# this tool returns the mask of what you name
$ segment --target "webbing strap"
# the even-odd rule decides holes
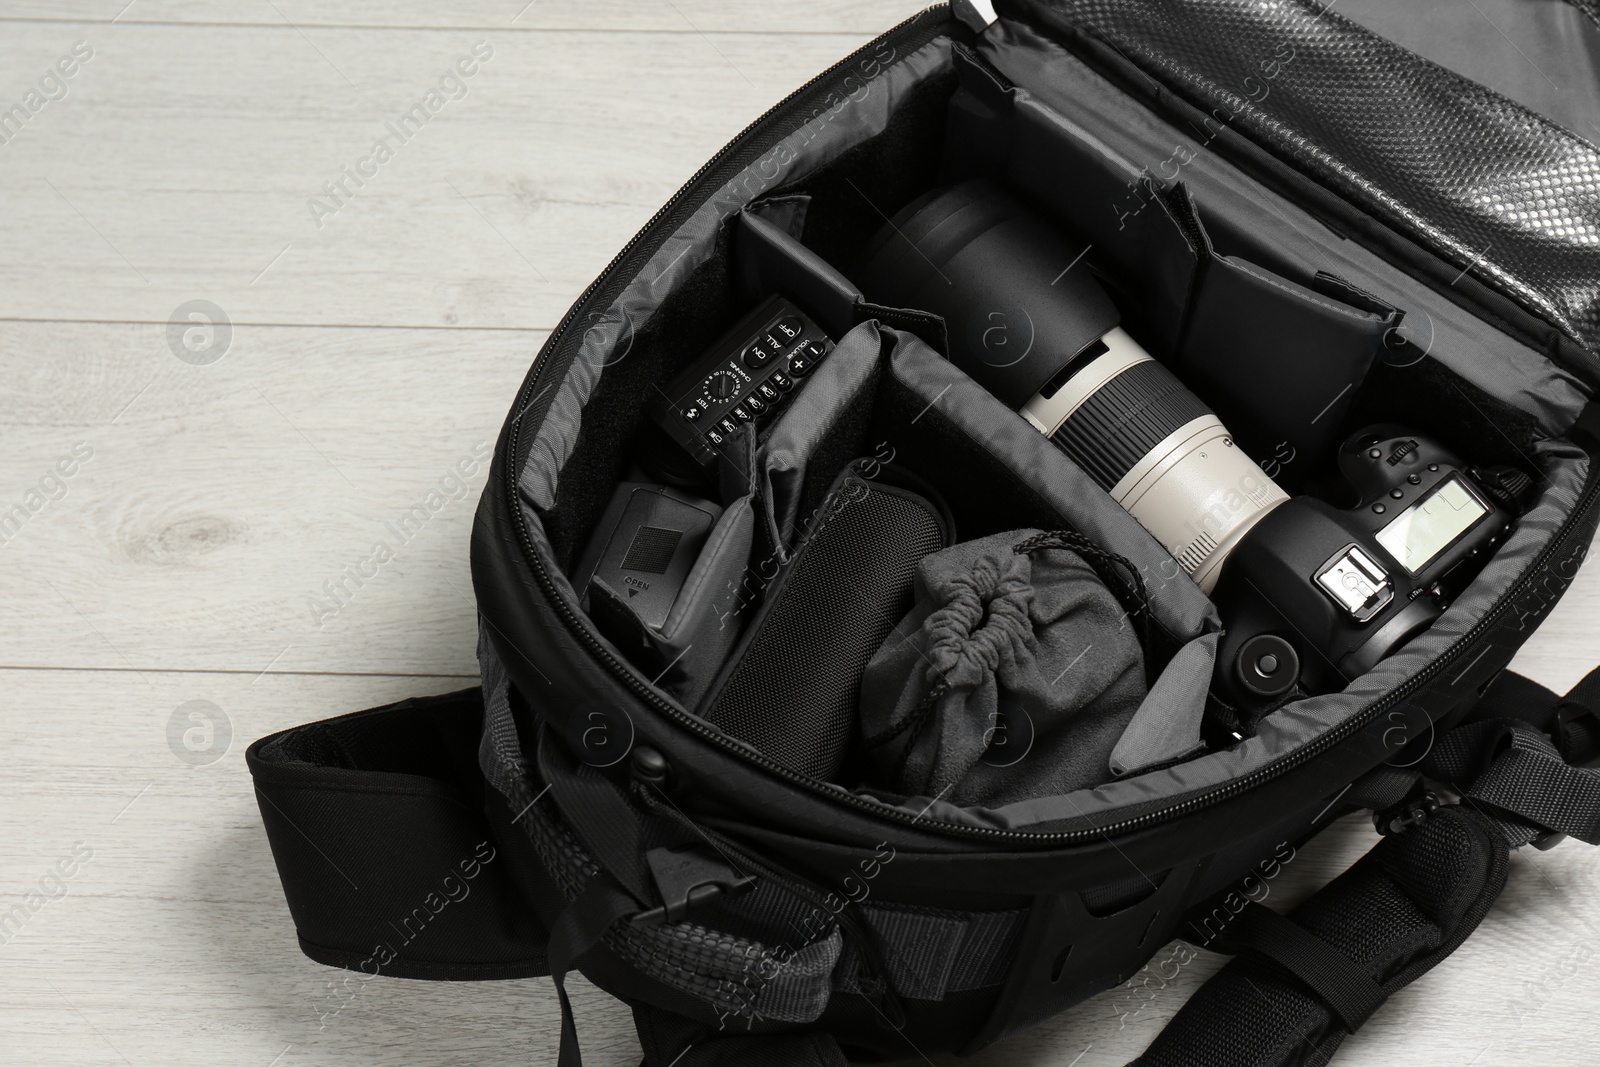
[[[611,873],[638,901],[635,910],[654,899],[640,828],[640,817],[615,784],[593,768],[574,759],[567,745],[548,733],[538,746],[538,770],[554,795],[556,807],[598,864]]]
[[[647,1067],[846,1067],[846,1060],[832,1036],[820,1031],[792,1033],[742,1034],[641,1004],[633,1005]],[[580,893],[561,912],[552,927],[548,956],[562,1014],[558,1067],[583,1067],[571,1002],[565,987],[565,976],[583,954],[600,942],[612,925],[637,911],[635,900],[604,870],[591,878]]]
[[[1427,773],[1458,788],[1466,801],[1496,816],[1513,844],[1520,845],[1551,833],[1566,834],[1591,844],[1600,844],[1600,769],[1571,766],[1546,735],[1528,726],[1506,720],[1491,720],[1463,726],[1440,739],[1423,764]]]
[[[1253,903],[1236,911],[1212,944],[1240,955],[1198,991],[1137,1061],[1138,1067],[1292,1067],[1324,1063],[1388,996],[1447,957],[1476,927],[1504,884],[1510,848],[1559,833],[1600,844],[1600,771],[1571,764],[1600,755],[1595,707],[1600,698],[1600,671],[1593,672],[1563,698],[1509,671],[1494,683],[1467,723],[1441,736],[1421,766],[1428,776],[1448,782],[1463,795],[1462,805],[1443,809],[1420,825],[1386,838],[1346,872],[1286,917]]]
[[[636,903],[607,872],[601,871],[589,880],[582,891],[561,911],[552,927],[548,950],[550,974],[557,991],[562,1015],[562,1024],[558,1063],[559,1067],[583,1067],[570,999],[564,984],[565,976],[577,959],[600,941],[613,923],[637,910]]]
[[[1249,902],[1212,945],[1231,954],[1252,953],[1275,963],[1308,986],[1327,1004],[1347,1031],[1357,1030],[1383,1002],[1384,993],[1372,976],[1348,957],[1295,922],[1256,902]]]
[[[1600,771],[1583,766],[1600,758],[1600,669],[1590,673],[1562,697],[1513,672],[1503,672],[1474,709],[1466,724],[1440,739],[1421,766],[1426,773],[1455,787],[1469,803],[1497,820],[1515,847],[1533,840],[1542,847],[1566,834],[1592,844],[1600,844]]]

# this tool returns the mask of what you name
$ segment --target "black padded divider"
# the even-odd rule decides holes
[[[862,294],[833,266],[761,210],[772,201],[761,201],[740,213],[733,240],[736,268],[746,295],[757,301],[776,291],[797,302],[834,340],[840,338],[854,323],[854,309]],[[804,212],[790,211],[798,217],[803,231]],[[783,200],[804,202],[806,198],[792,197]]]
[[[1357,392],[1401,314],[1326,274],[1303,284],[1236,257],[1218,255],[1207,249],[1202,281],[1193,300],[1177,366],[1198,393],[1211,404],[1248,454],[1258,458],[1281,485],[1293,492],[1314,465],[1326,462],[1336,450]]]

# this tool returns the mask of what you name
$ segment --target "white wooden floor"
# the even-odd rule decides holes
[[[0,754],[0,912],[28,900],[37,910],[0,944],[0,1065],[554,1064],[554,1003],[546,980],[447,986],[378,979],[348,1003],[297,949],[242,760],[244,745],[266,732],[333,713],[471,684],[475,676],[467,539],[483,469],[463,487],[449,472],[494,436],[544,332],[616,250],[705,158],[783,93],[916,8],[918,1],[587,0],[348,0],[335,6],[308,0],[7,0],[0,4],[0,111],[41,85],[45,101],[0,151],[0,513],[22,504],[28,516],[0,545],[0,680],[6,694]],[[1341,1055],[1344,1065],[1592,1064],[1597,1058],[1600,853],[1570,844],[1515,859],[1508,893],[1466,948],[1380,1013]],[[1135,1055],[1216,960],[1202,957],[1164,989],[1157,980],[1108,994],[978,1057],[979,1064],[1117,1065]],[[1600,583],[1591,567],[1518,664],[1560,690],[1599,660]],[[323,190],[473,48],[488,55],[434,118],[336,206]],[[590,1063],[635,1064],[639,1054],[627,1012],[581,982],[575,1001]],[[1349,821],[1290,866],[1282,891],[1289,900],[1343,867],[1373,836]],[[314,611],[321,585],[368,558],[379,540],[398,552],[336,615]],[[427,526],[400,547],[383,524],[436,490],[443,499]],[[169,725],[199,708],[217,725],[199,757],[170,741]]]

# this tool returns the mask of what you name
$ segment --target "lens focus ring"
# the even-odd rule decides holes
[[[1108,491],[1156,446],[1176,430],[1195,419],[1210,413],[1210,409],[1159,362],[1146,359],[1133,365],[1093,392],[1058,428],[1051,439],[1102,487]]]

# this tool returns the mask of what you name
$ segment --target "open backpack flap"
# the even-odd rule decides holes
[[[301,946],[315,961],[372,974],[456,981],[551,975],[563,1005],[562,1067],[581,1062],[563,977],[574,970],[633,1007],[647,1065],[829,1064],[978,1049],[1126,980],[1172,939],[1234,954],[1138,1060],[1144,1064],[1320,1065],[1393,993],[1437,964],[1471,933],[1503,887],[1511,849],[1599,839],[1600,675],[1561,697],[1504,669],[1577,573],[1600,517],[1600,154],[1560,100],[1448,42],[1435,58],[1516,92],[1514,99],[1401,47],[1377,4],[1346,15],[1300,0],[1008,0],[991,23],[964,0],[899,25],[789,96],[713,157],[620,253],[553,331],[509,411],[473,531],[482,687],[319,721],[256,741],[247,756]],[[1364,859],[1286,916],[1255,901],[1295,848],[1339,816],[1368,808],[1383,838]],[[1232,472],[1195,516],[1160,507],[1202,460]],[[1549,46],[1600,63],[1593,9],[1574,4]],[[1020,280],[1000,298],[957,304],[997,278]],[[1058,348],[1066,353],[1046,380],[1029,369]]]

